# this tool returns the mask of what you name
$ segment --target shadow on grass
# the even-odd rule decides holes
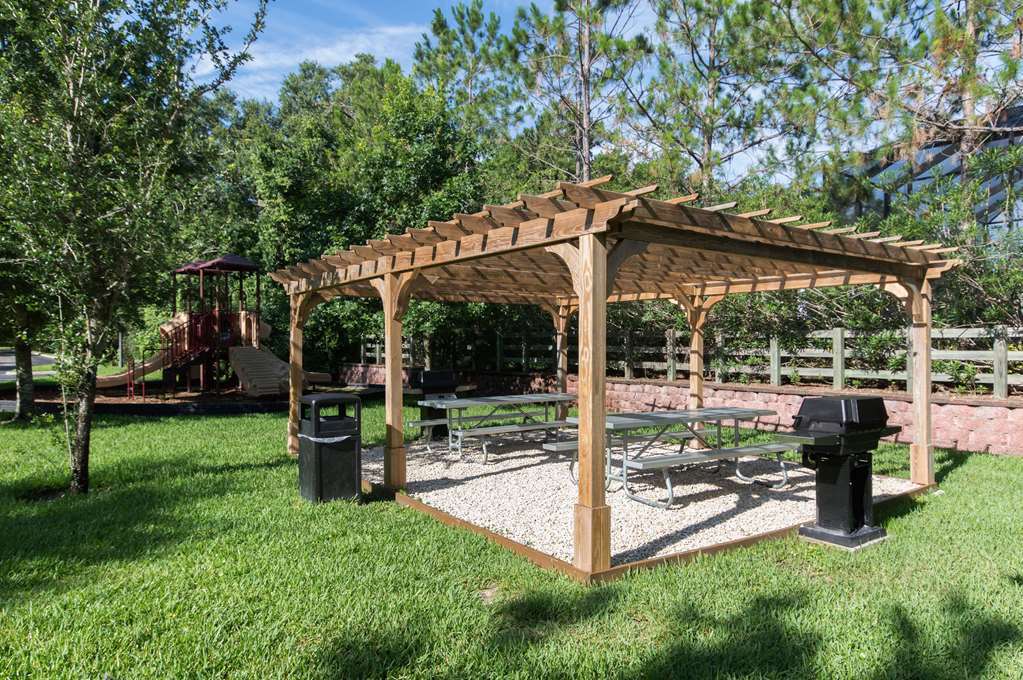
[[[335,640],[323,651],[316,655],[314,677],[326,680],[337,678],[380,678],[409,675],[408,671],[418,666],[417,661],[429,646],[422,627],[407,625],[397,629],[345,635]]]
[[[847,654],[851,639],[831,638],[829,620],[816,616],[810,590],[790,587],[780,594],[757,596],[739,608],[721,607],[714,611],[666,592],[658,611],[644,611],[637,617],[629,613],[624,585],[579,589],[572,593],[539,591],[520,594],[494,607],[490,637],[462,640],[457,649],[449,647],[450,640],[431,637],[427,623],[406,619],[384,631],[346,634],[326,644],[316,657],[317,678],[332,678],[430,674],[468,678],[481,673],[527,677],[609,676],[634,678],[663,677],[820,677],[823,666],[835,667],[834,656]],[[998,648],[1020,640],[1019,628],[953,594],[943,602],[936,627],[899,604],[882,616],[886,652],[878,663],[861,671],[869,678],[924,677],[928,678],[979,677],[987,671]],[[840,627],[842,636],[856,636],[855,631]]]
[[[973,605],[960,594],[950,594],[943,602],[939,616],[941,620],[938,625],[929,624],[926,629],[914,621],[903,605],[895,604],[888,615],[888,626],[897,642],[895,650],[888,663],[873,675],[877,679],[908,676],[939,679],[983,676],[988,667],[993,654],[1000,646],[1021,640],[1021,632],[1017,625],[1002,620],[985,609]],[[934,631],[946,631],[946,636],[935,637]],[[942,645],[944,637],[950,638],[950,645]]]
[[[938,450],[935,454],[935,473],[936,481],[939,486],[949,478],[961,467],[966,464],[971,454],[945,450]],[[904,496],[887,500],[876,509],[876,516],[883,521],[901,518],[916,511],[923,506],[917,498]],[[908,472],[908,460],[905,468]]]
[[[84,496],[65,495],[61,489],[31,487],[25,479],[0,488],[0,599],[63,586],[60,577],[73,577],[81,570],[105,563],[132,560],[164,551],[190,538],[199,529],[209,529],[212,520],[197,510],[204,500],[223,496],[233,489],[250,485],[249,481],[236,475],[250,471],[263,471],[295,465],[293,460],[285,458],[249,463],[210,464],[178,457],[150,460],[139,466],[114,465],[94,476],[92,489]]]

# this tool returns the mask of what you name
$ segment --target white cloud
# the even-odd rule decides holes
[[[314,61],[329,67],[350,61],[359,53],[372,54],[380,60],[390,58],[406,66],[410,65],[414,45],[428,29],[424,24],[405,24],[347,28],[343,34],[328,40],[302,39],[310,36],[294,35],[277,37],[265,32],[251,49],[252,59],[241,68],[229,87],[243,97],[275,100],[285,75],[295,70],[302,61]]]

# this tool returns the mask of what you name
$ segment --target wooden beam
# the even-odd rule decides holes
[[[578,458],[578,498],[574,510],[574,566],[590,573],[610,568],[610,509],[605,500],[605,418],[606,320],[607,257],[606,236],[602,233],[589,233],[580,237],[578,251],[578,287],[576,291],[579,301]]]
[[[710,206],[702,207],[702,211],[703,210],[710,212],[717,212],[733,208],[737,205],[737,201],[731,201],[723,203]]]
[[[472,232],[455,223],[431,220],[427,223],[436,233],[445,239],[459,239],[467,235]]]
[[[828,250],[817,250],[729,237],[724,234],[713,236],[701,231],[693,231],[685,227],[665,226],[628,219],[620,226],[618,232],[623,237],[703,250],[732,253],[754,258],[765,258],[781,262],[793,262],[829,269],[840,269],[863,273],[876,273],[918,278],[920,268],[905,263],[886,260],[877,260],[857,255],[836,253]]]
[[[378,277],[387,272],[397,273],[455,262],[465,262],[502,253],[510,253],[540,246],[574,240],[582,233],[607,230],[609,220],[616,220],[628,213],[627,199],[602,204],[591,210],[577,209],[561,213],[552,219],[540,218],[523,223],[516,227],[502,227],[485,234],[470,234],[458,240],[447,240],[428,246],[422,246],[413,251],[407,251],[362,262],[334,272],[328,272],[293,283],[288,291],[294,293],[335,287]],[[416,230],[409,230],[414,237]]]
[[[691,333],[689,360],[689,400],[687,405],[688,409],[703,408],[704,402],[704,382],[705,358],[704,327],[711,308],[722,300],[724,296],[707,296],[701,295],[689,296],[680,294],[675,299],[686,311]]]
[[[802,215],[793,215],[780,218],[768,220],[766,221],[774,224],[784,224],[798,221],[802,219]]]
[[[315,294],[290,295],[290,308],[291,312],[289,346],[289,412],[287,434],[287,450],[292,456],[297,456],[299,451],[299,441],[298,437],[300,413],[299,402],[303,391],[305,376],[303,365],[304,335],[304,326],[313,309],[322,301],[322,296]]]
[[[693,202],[699,198],[699,193],[693,193],[668,199],[664,202],[675,205]]]
[[[380,295],[383,305],[385,345],[384,350],[385,372],[385,426],[384,485],[392,489],[400,489],[406,485],[406,451],[404,444],[402,412],[403,400],[402,367],[402,322],[412,286],[419,272],[406,272],[401,274],[388,273],[370,282]]]
[[[782,276],[760,277],[754,279],[712,284],[696,284],[693,289],[705,295],[720,295],[831,287],[847,285],[862,285],[881,284],[898,281],[898,277],[875,274],[856,274],[844,271],[835,271],[816,274],[797,274]]]
[[[935,476],[931,414],[931,288],[928,281],[919,282],[902,282],[908,293],[907,310],[911,316],[912,364],[912,383],[914,440],[910,447],[910,479],[917,484],[935,484]]]
[[[631,196],[640,196],[655,192],[659,188],[659,184],[653,184],[647,186],[623,192]]]
[[[742,217],[750,218],[759,217],[767,215],[771,213],[773,209],[771,208],[766,208],[737,214],[737,216]]]

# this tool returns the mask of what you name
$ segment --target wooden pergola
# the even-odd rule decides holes
[[[574,513],[574,566],[584,572],[596,573],[610,568],[610,513],[604,491],[606,304],[621,301],[668,299],[685,308],[692,331],[690,362],[690,409],[703,405],[703,329],[710,309],[728,294],[855,285],[875,285],[903,300],[912,322],[914,442],[911,446],[911,480],[924,486],[935,483],[930,414],[931,282],[959,263],[948,255],[953,248],[818,223],[800,224],[800,216],[773,217],[769,208],[733,214],[734,203],[695,208],[696,194],[665,200],[650,199],[656,185],[620,193],[606,189],[610,176],[580,183],[560,183],[555,190],[539,195],[519,195],[519,200],[440,221],[277,271],[270,276],[284,287],[291,300],[289,452],[298,453],[298,401],[302,388],[303,326],[314,306],[340,295],[382,298],[385,323],[386,410],[385,485],[398,490],[406,484],[406,462],[402,418],[402,319],[410,298],[444,301],[535,304],[549,312],[555,326],[559,356],[557,381],[563,392],[568,379],[567,326],[571,314],[578,311],[578,497]]]

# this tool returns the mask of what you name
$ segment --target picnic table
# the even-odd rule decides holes
[[[541,431],[548,438],[562,428],[573,426],[568,421],[552,419],[552,408],[558,404],[576,401],[576,395],[555,392],[505,395],[481,397],[459,397],[452,395],[421,400],[418,405],[445,411],[446,418],[433,421],[415,421],[409,425],[423,427],[428,441],[430,437],[428,428],[446,423],[448,430],[448,450],[456,449],[461,457],[464,440],[474,438],[482,441],[485,464],[488,460],[488,444],[491,439],[502,435],[518,434],[524,437],[526,433]],[[486,408],[486,413],[466,415],[466,409]],[[522,422],[507,424],[492,424],[497,421],[507,421],[511,418]]]
[[[609,436],[606,473],[608,483],[619,481],[629,498],[654,507],[667,508],[674,504],[675,499],[669,471],[674,468],[715,461],[733,460],[737,478],[747,483],[764,483],[741,472],[739,457],[755,455],[774,454],[781,470],[783,480],[770,486],[778,489],[788,484],[788,477],[783,458],[784,453],[797,447],[791,443],[774,443],[740,446],[739,423],[763,416],[776,415],[774,411],[762,409],[722,407],[682,410],[607,414],[605,428]],[[656,470],[662,473],[667,491],[667,501],[650,500],[635,494],[629,486],[629,474]],[[651,453],[651,449],[669,442],[678,445],[678,453]],[[726,445],[721,425],[729,420],[733,423],[732,445]],[[611,441],[619,443],[622,451],[620,458],[612,458]],[[564,450],[571,443],[560,442],[544,446],[549,450]],[[701,448],[687,450],[687,445],[696,442]],[[569,417],[569,422],[577,424],[577,419]]]

